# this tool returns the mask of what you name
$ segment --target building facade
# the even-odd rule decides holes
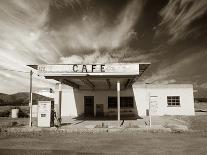
[[[156,116],[171,115],[194,115],[194,107],[193,86],[190,84],[171,84],[163,85],[145,84],[135,83],[130,89],[120,90],[120,110],[121,116],[145,116],[149,115],[149,111],[152,113],[150,114]],[[61,115],[62,117],[73,116],[83,116],[83,115],[95,117],[102,116],[117,116],[117,95],[116,91],[112,90],[79,90],[63,84],[62,89],[62,98]],[[55,104],[58,105],[59,98],[58,89],[56,89],[55,94]]]
[[[58,118],[71,116],[76,117],[80,116],[91,117],[107,117],[118,116],[118,120],[123,116],[131,117],[152,115],[152,116],[175,115],[194,115],[194,107],[193,86],[190,84],[166,84],[168,85],[145,84],[137,83],[144,72],[151,63],[111,63],[109,64],[74,64],[42,65],[28,65],[37,70],[39,75],[43,76],[47,79],[52,79],[58,81],[55,90],[55,105]]]

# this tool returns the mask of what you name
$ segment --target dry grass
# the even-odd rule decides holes
[[[199,102],[197,103],[196,101],[194,108],[195,106],[195,110],[200,110],[207,111],[207,103],[205,102]]]
[[[28,117],[29,115],[29,107],[27,106],[0,106],[0,117],[10,117],[11,113],[11,109],[15,108],[15,107],[20,109],[19,113],[19,117]]]
[[[205,154],[207,150],[207,134],[202,132],[177,134],[173,133],[153,133],[141,132],[137,133],[123,134],[118,133],[104,134],[69,134],[71,133],[55,135],[51,136],[44,133],[44,135],[23,137],[4,137],[0,138],[0,152],[12,153],[8,150],[12,148],[16,154],[20,154],[23,152],[28,152],[28,154],[41,154],[41,152],[48,152],[51,154],[87,154],[85,153],[92,154],[90,153],[99,154],[162,154],[198,154]]]

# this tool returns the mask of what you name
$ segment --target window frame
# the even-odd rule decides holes
[[[180,107],[181,106],[180,97],[181,96],[167,96],[167,107]]]
[[[134,97],[132,96],[121,96],[120,99],[120,107],[121,109],[130,108],[134,108]],[[108,109],[116,109],[117,107],[117,97],[115,96],[108,96],[108,104],[107,102]],[[114,104],[114,106],[109,106],[109,104]],[[109,100],[112,100],[113,103],[110,103]]]

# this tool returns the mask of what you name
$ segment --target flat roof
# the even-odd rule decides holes
[[[152,88],[193,88],[193,84],[152,84],[140,83],[136,83],[132,86],[134,87],[141,88],[147,88],[145,87]]]
[[[40,76],[43,76],[47,79],[53,79],[62,83],[78,89],[116,89],[116,81],[120,81],[121,85],[121,89],[124,89],[132,86],[132,84],[138,80],[148,67],[149,67],[150,63],[108,63],[104,64],[54,64],[32,65],[26,65],[32,68],[37,70],[37,71]]]

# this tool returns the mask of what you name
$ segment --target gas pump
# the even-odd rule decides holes
[[[54,126],[54,102],[52,101],[38,101],[38,119],[37,117],[38,122],[38,124],[37,122],[38,127],[50,127]]]

